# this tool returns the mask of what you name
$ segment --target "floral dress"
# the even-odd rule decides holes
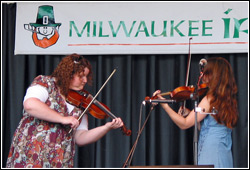
[[[66,168],[73,167],[73,160],[75,152],[74,132],[69,133],[67,132],[70,127],[59,123],[53,123],[35,118],[36,117],[31,116],[24,110],[22,118],[14,134],[13,139],[7,161],[6,167],[25,168],[31,167],[36,168],[59,168],[63,167]],[[73,116],[78,118],[81,112],[81,110],[75,107],[69,114],[65,101],[60,94],[58,89],[55,83],[55,79],[48,76],[44,76],[40,75],[34,79],[34,80],[30,86],[39,84],[43,86],[48,90],[49,96],[45,103],[52,109],[58,112],[64,116]]]

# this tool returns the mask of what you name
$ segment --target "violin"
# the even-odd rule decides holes
[[[68,95],[66,99],[67,102],[83,110],[90,104],[93,98],[94,97],[85,90],[77,91],[70,89],[68,93]],[[109,107],[104,104],[98,101],[99,100],[94,100],[94,101],[90,106],[88,110],[89,113],[94,117],[98,119],[104,119],[110,117],[113,119],[118,118],[113,114],[111,113]],[[127,129],[125,125],[124,124],[121,128],[122,131],[125,135],[130,136],[131,134],[131,130]]]
[[[173,91],[167,92],[165,92],[158,95],[165,96],[170,95],[170,98],[176,101],[177,102],[179,102],[187,100],[191,98],[191,94],[195,92],[195,88],[192,84],[191,86],[181,86],[177,88],[176,87]],[[204,83],[204,84],[199,85],[197,91],[198,89],[198,96],[202,96],[207,92],[208,88],[207,84]],[[145,96],[145,101],[156,99],[159,97],[155,96],[154,96],[150,98],[148,95],[146,98]]]

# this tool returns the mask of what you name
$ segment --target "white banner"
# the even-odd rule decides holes
[[[85,54],[179,54],[188,53],[190,41],[191,53],[243,53],[248,52],[248,34],[249,24],[248,26],[249,6],[248,1],[244,2],[153,2],[149,1],[143,2],[57,2],[17,2],[16,30],[15,54],[68,54],[72,53]]]

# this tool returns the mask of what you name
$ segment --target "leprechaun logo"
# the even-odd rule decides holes
[[[53,6],[45,5],[41,6],[39,6],[37,16],[36,23],[34,23],[24,24],[24,28],[27,30],[32,32],[32,38],[35,45],[42,48],[47,48],[55,44],[59,38],[59,28],[61,25],[61,23],[55,23],[54,15]]]

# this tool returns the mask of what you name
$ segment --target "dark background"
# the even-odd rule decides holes
[[[92,63],[94,74],[94,79],[93,86],[85,88],[91,93],[95,95],[105,81],[116,67],[118,69],[99,95],[97,99],[109,107],[112,113],[121,118],[128,128],[132,130],[132,136],[124,136],[120,130],[114,130],[110,132],[98,142],[82,147],[76,147],[75,167],[93,167],[110,168],[114,167],[118,168],[122,167],[135,141],[138,131],[141,104],[146,96],[151,96],[155,90],[160,89],[164,92],[171,91],[180,86],[184,86],[185,84],[188,54],[162,55],[126,55],[84,55]],[[22,116],[22,102],[26,89],[37,75],[50,75],[64,55],[14,55],[16,4],[8,4],[2,3],[2,82],[1,104],[2,130],[1,137],[2,167],[5,167],[8,154],[13,134]],[[131,165],[136,166],[173,165],[193,165],[193,134],[194,128],[183,130],[179,129],[170,119],[160,106],[157,106],[150,116],[139,140]],[[224,57],[230,62],[234,71],[238,89],[239,121],[232,134],[233,140],[233,146],[232,148],[235,167],[241,167],[245,168],[249,166],[248,161],[248,116],[249,112],[248,107],[248,76],[248,53],[238,53],[236,54],[192,54],[190,70],[189,84],[196,84],[199,74],[199,69],[198,64],[201,58],[220,57]],[[89,115],[89,129],[102,125],[111,119],[100,120]],[[142,124],[149,112],[149,106],[147,105],[142,107],[141,111],[142,115]],[[170,106],[177,111],[181,103],[174,103]],[[194,102],[188,100],[186,106],[192,110]]]

